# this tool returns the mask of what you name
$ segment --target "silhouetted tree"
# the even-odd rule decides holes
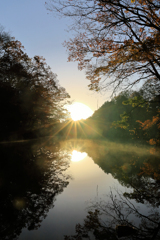
[[[64,89],[58,83],[56,74],[53,73],[50,68],[45,62],[44,58],[35,55],[32,59],[24,52],[24,48],[19,41],[14,40],[14,38],[7,35],[5,32],[1,31],[0,34],[0,82],[1,92],[0,96],[1,112],[0,129],[1,135],[1,139],[16,138],[15,136],[20,137],[31,137],[32,133],[40,133],[44,135],[47,134],[46,128],[50,126],[52,132],[54,124],[66,118],[67,111],[64,107],[66,101],[69,96]],[[31,133],[27,136],[26,132]]]

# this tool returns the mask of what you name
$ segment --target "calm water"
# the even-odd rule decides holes
[[[99,204],[106,204],[110,199],[112,191],[118,200],[123,193],[128,193],[129,201],[136,206],[141,215],[149,216],[148,210],[153,208],[156,215],[156,219],[150,221],[140,228],[141,230],[151,222],[153,230],[150,234],[152,238],[160,220],[158,215],[160,202],[159,193],[160,172],[158,167],[159,161],[158,154],[151,154],[149,148],[98,141],[94,141],[87,140],[55,142],[55,140],[47,138],[40,142],[35,141],[23,143],[16,143],[8,145],[4,144],[0,146],[2,155],[1,162],[0,178],[1,204],[0,208],[1,212],[0,216],[1,226],[1,239],[38,240],[59,240],[64,239],[64,235],[71,235],[75,234],[75,225],[80,222],[82,225],[89,208],[94,205],[98,208]],[[134,220],[137,228],[141,221],[132,211],[128,216],[129,221]],[[123,223],[122,219],[118,219],[118,214],[112,225],[115,229],[116,224]],[[104,221],[107,215],[107,213],[102,217]],[[117,198],[116,191],[121,194]],[[154,239],[159,239],[157,233]],[[125,218],[127,213],[123,211]],[[110,219],[114,217],[108,215]]]

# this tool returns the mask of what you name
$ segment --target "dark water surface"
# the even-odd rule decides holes
[[[64,141],[58,142],[51,138],[47,138],[40,141],[29,141],[19,143],[1,144],[0,191],[0,239],[4,240],[8,239],[31,240],[59,240],[64,239],[64,235],[71,235],[75,234],[75,226],[78,222],[82,224],[87,214],[88,208],[91,206],[97,207],[112,199],[112,194],[120,201],[122,195],[124,199],[123,204],[128,198],[135,207],[139,213],[123,211],[124,217],[116,215],[116,209],[112,209],[112,214],[115,210],[114,221],[112,216],[104,213],[103,220],[109,216],[113,229],[118,224],[126,224],[126,221],[133,221],[139,232],[137,239],[146,239],[140,235],[151,237],[147,239],[159,239],[158,233],[160,226],[159,210],[160,198],[160,163],[159,154],[146,147],[141,147],[119,144],[103,141],[80,140],[76,141]],[[140,226],[142,219],[149,222],[143,222],[144,226]],[[145,226],[149,233],[144,231]],[[147,213],[152,210],[152,215]],[[101,239],[94,236],[93,239]]]

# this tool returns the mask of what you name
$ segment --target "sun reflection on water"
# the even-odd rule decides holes
[[[77,162],[83,160],[87,155],[88,154],[84,152],[80,152],[76,150],[73,150],[72,152],[71,161],[73,162]]]

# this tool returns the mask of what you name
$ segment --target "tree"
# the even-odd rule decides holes
[[[20,42],[11,37],[1,30],[0,35],[0,78],[1,94],[0,96],[1,116],[0,124],[1,138],[8,138],[11,133],[16,132],[22,133],[41,130],[51,125],[53,129],[53,125],[66,117],[67,111],[64,107],[66,101],[69,96],[65,89],[59,85],[56,74],[53,73],[43,57],[35,56],[31,58],[24,52],[24,48]]]
[[[65,43],[69,53],[68,61],[78,61],[79,70],[86,68],[87,77],[90,81],[89,88],[92,90],[107,89],[111,84],[114,88],[114,91],[121,87],[131,87],[141,81],[154,81],[159,84],[160,78],[160,47],[159,43],[160,37],[160,4],[159,0],[138,0],[134,1],[128,0],[87,0],[83,1],[79,0],[50,0],[50,3],[46,4],[48,9],[66,17],[74,19],[74,23],[71,28],[76,32],[76,36]]]
[[[142,87],[138,92],[134,91],[130,92],[130,94],[126,100],[121,102],[124,106],[123,115],[121,111],[121,115],[120,113],[121,120],[115,121],[111,124],[116,128],[122,128],[129,131],[132,136],[132,139],[138,140],[138,139],[144,142],[145,141],[151,145],[157,146],[157,151],[159,146],[160,140],[159,142],[160,132],[160,102],[159,87],[155,85],[153,84],[155,83],[145,83]],[[118,95],[119,98],[121,94],[125,94],[125,92]],[[150,150],[155,152],[155,149]]]

